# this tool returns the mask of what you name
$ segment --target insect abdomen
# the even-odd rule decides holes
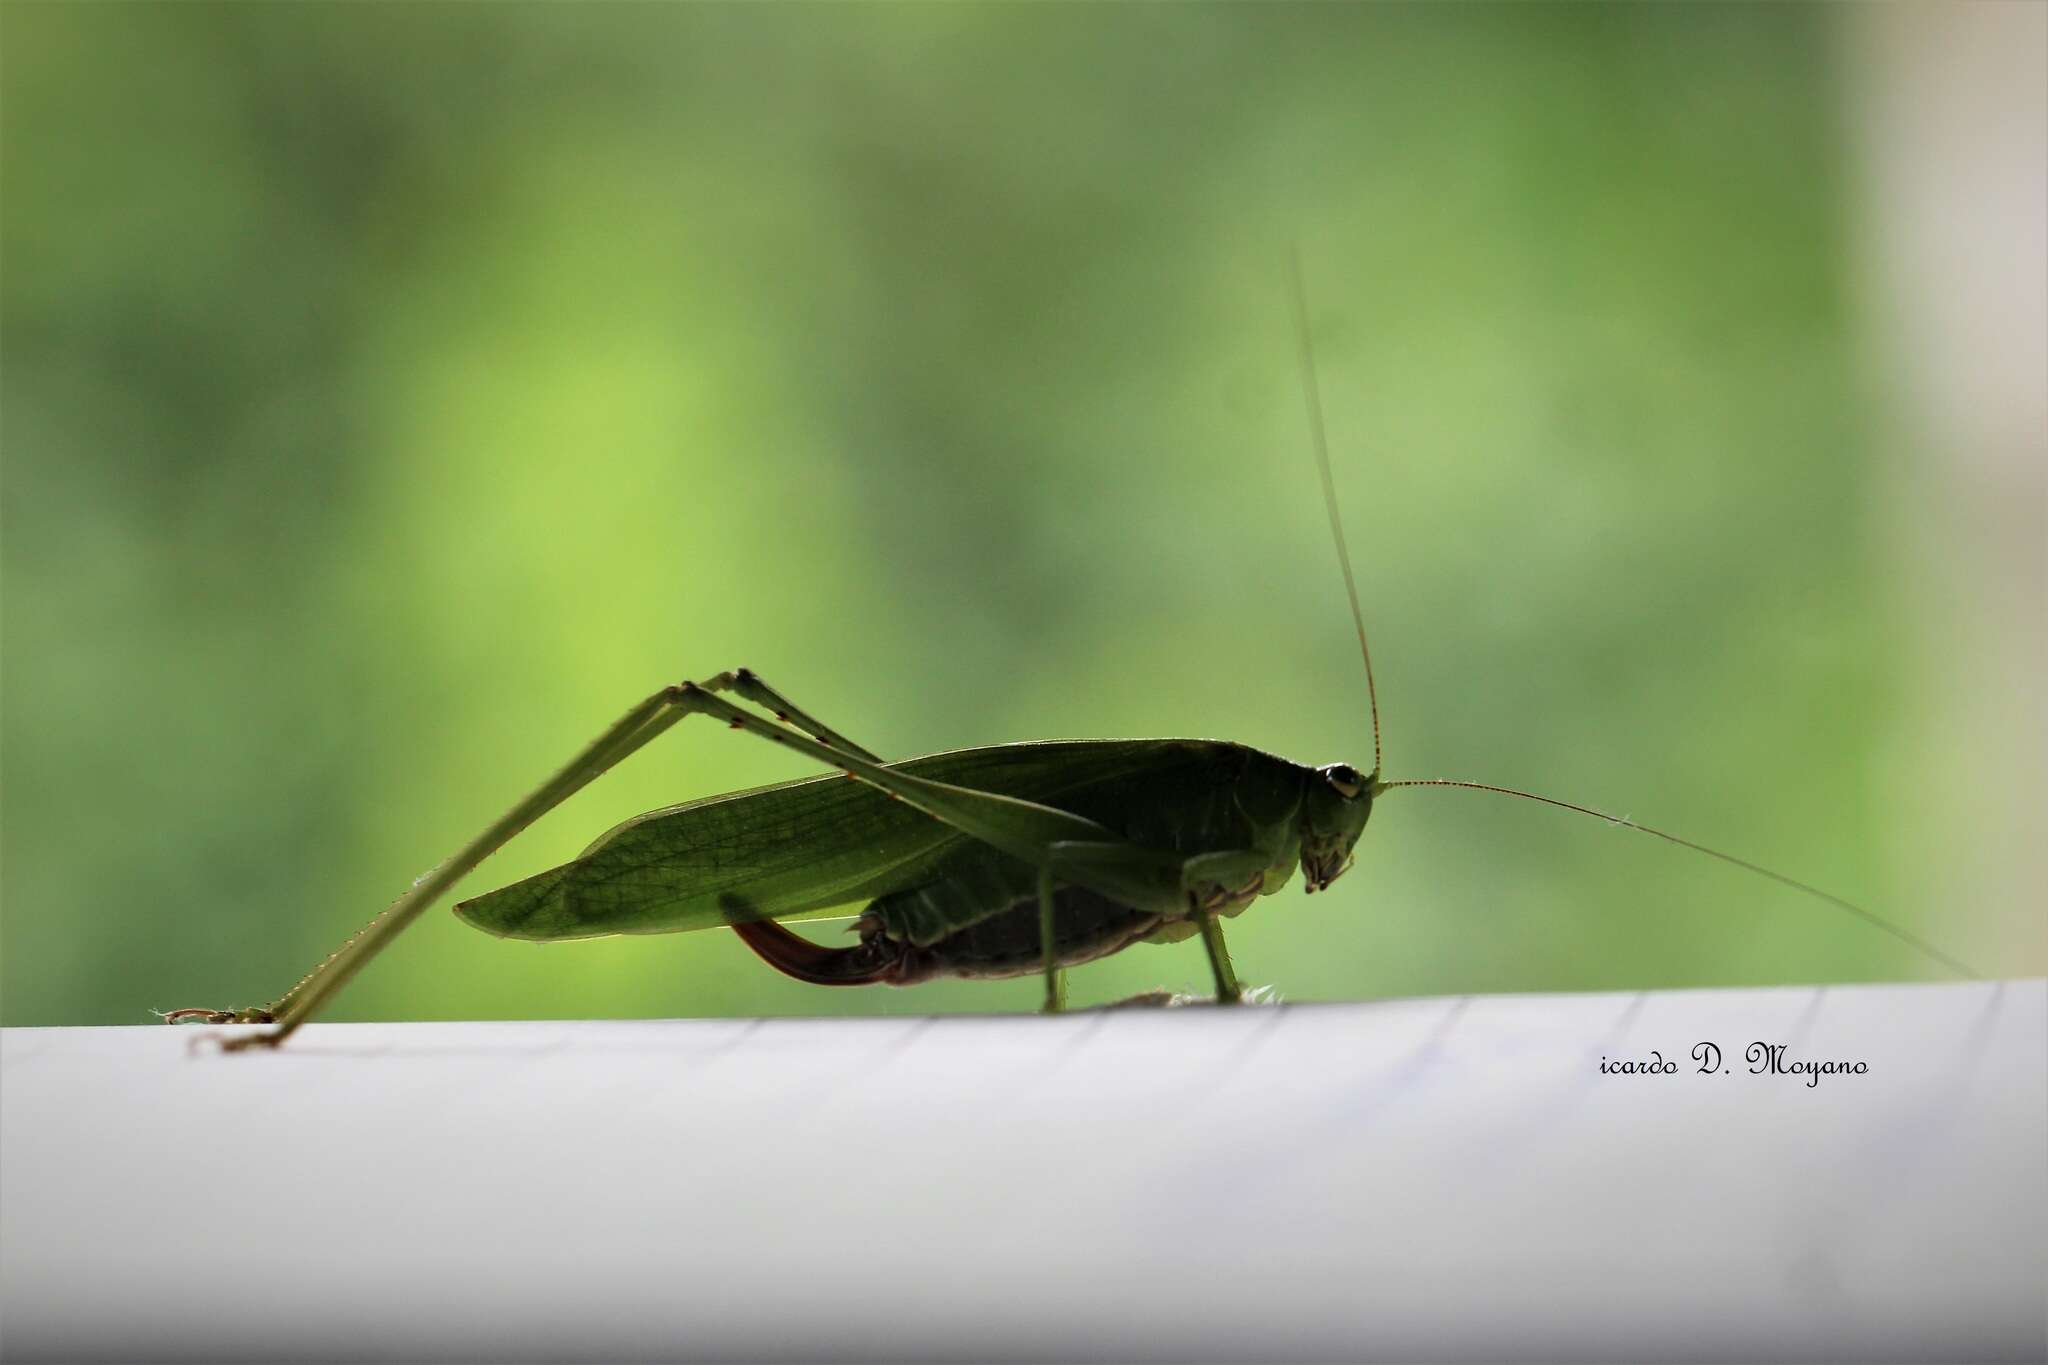
[[[937,978],[994,979],[1030,975],[1043,969],[1036,895],[1019,899],[1006,909],[924,946],[890,934],[872,908],[858,923],[862,941],[854,947],[834,948],[816,944],[771,920],[734,923],[733,927],[749,948],[778,971],[811,984],[847,986],[873,984],[910,985]],[[1161,917],[1114,903],[1082,888],[1068,887],[1054,893],[1058,965],[1075,966],[1107,956],[1157,930]]]
[[[931,975],[976,979],[993,979],[1034,974],[1043,969],[1038,903],[1035,894],[1019,900],[1006,909],[918,950],[932,963]],[[1063,967],[1080,965],[1109,955],[1156,930],[1161,921],[1160,916],[1115,903],[1078,886],[1059,889],[1054,895],[1057,962]]]

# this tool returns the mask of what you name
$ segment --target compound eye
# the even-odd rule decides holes
[[[1364,786],[1364,777],[1349,765],[1338,764],[1325,767],[1322,772],[1328,782],[1339,794],[1348,799],[1357,797]]]

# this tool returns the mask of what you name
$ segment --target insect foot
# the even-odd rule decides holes
[[[1105,1004],[1096,1008],[1103,1010],[1113,1010],[1131,1008],[1174,1008],[1197,1004],[1211,1003],[1211,998],[1159,988]]]
[[[1102,1010],[1113,1010],[1131,1008],[1174,1008],[1197,1005],[1231,1004],[1254,1005],[1278,1005],[1284,1003],[1276,986],[1266,985],[1247,989],[1237,1001],[1224,1001],[1211,996],[1171,991],[1161,988],[1095,1007]]]
[[[175,1024],[194,1022],[209,1024],[231,1024],[240,1023],[267,1024],[275,1022],[275,1017],[270,1011],[262,1009],[245,1009],[219,1010],[203,1008],[184,1008],[157,1013],[162,1023]]]

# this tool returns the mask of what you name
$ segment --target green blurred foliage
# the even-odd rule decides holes
[[[11,1024],[146,1021],[146,1008],[264,1001],[657,683],[745,664],[885,755],[1067,735],[1213,734],[1311,761],[1370,761],[1365,694],[1311,467],[1282,265],[1291,240],[1306,258],[1339,479],[1381,672],[1390,776],[1478,776],[1610,805],[1883,904],[1899,825],[1883,762],[1895,734],[1892,566],[1866,515],[1872,455],[1846,285],[1844,173],[1828,12],[1779,8],[11,5],[0,11],[0,414],[4,414],[4,1019]],[[1853,979],[1928,970],[1856,923],[1633,836],[1490,797],[1401,792],[1380,809],[1353,874],[1327,897],[1268,900],[1233,931],[1241,970],[1294,998]],[[832,993],[781,980],[723,934],[541,946],[488,940],[436,912],[340,999],[339,1019],[1028,1008],[1034,983]],[[763,744],[688,724],[489,863],[476,890],[550,865],[632,811],[804,771]],[[1139,948],[1076,976],[1081,1001],[1205,979],[1197,947]]]

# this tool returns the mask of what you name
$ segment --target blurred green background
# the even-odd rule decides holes
[[[1371,760],[1364,689],[1314,480],[1283,279],[1290,240],[1307,265],[1338,477],[1379,662],[1390,776],[1458,775],[1532,786],[1669,826],[1884,907],[1941,939],[1948,908],[1908,897],[1913,869],[1940,864],[1901,811],[1900,568],[1871,510],[1882,428],[1856,305],[1835,12],[1798,8],[11,6],[0,12],[0,326],[4,326],[4,1021],[139,1023],[155,1008],[265,1001],[654,685],[745,664],[884,755],[1034,738],[1166,734],[1230,737],[1310,762]],[[1354,872],[1327,897],[1267,900],[1233,931],[1240,971],[1295,998],[1919,977],[1939,972],[1847,918],[1632,835],[1492,797],[1402,792],[1379,809]],[[863,1012],[1029,1008],[1034,983],[831,992],[780,979],[723,934],[535,946],[490,940],[435,912],[343,996],[337,1019]],[[806,770],[744,737],[687,725],[487,864],[472,892],[551,865],[630,812]],[[1206,980],[1197,946],[1136,949],[1075,977],[1080,1001]]]

